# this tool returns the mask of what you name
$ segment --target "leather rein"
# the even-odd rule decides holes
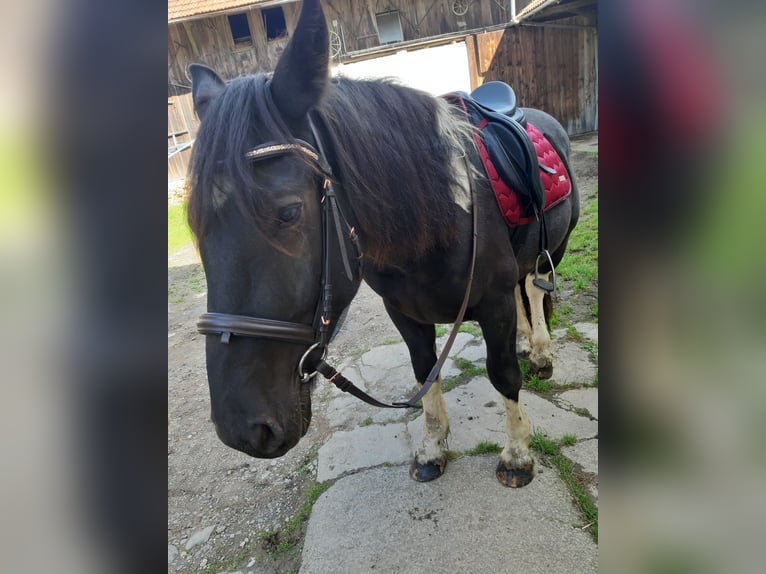
[[[458,332],[468,304],[474,272],[477,248],[477,201],[475,188],[471,180],[473,226],[472,233],[472,254],[468,281],[463,301],[451,333],[437,361],[419,391],[407,401],[388,404],[377,400],[360,389],[325,361],[330,335],[332,290],[330,241],[331,237],[331,226],[335,228],[345,273],[349,281],[354,280],[343,228],[356,251],[356,276],[360,281],[362,277],[362,251],[354,227],[349,224],[338,204],[333,183],[332,171],[325,158],[323,147],[314,124],[310,119],[309,123],[318,150],[305,141],[297,139],[289,143],[267,143],[256,147],[246,153],[246,157],[254,162],[291,153],[299,153],[315,167],[321,176],[320,192],[322,205],[323,253],[321,292],[312,324],[290,322],[249,316],[210,312],[202,314],[197,323],[198,332],[208,335],[220,335],[221,344],[228,344],[231,336],[263,338],[291,343],[310,345],[299,360],[298,373],[302,383],[306,383],[318,372],[340,389],[374,406],[386,408],[421,408],[417,403],[427,392],[437,379]],[[320,359],[313,367],[306,364],[308,357],[316,350],[321,352]]]

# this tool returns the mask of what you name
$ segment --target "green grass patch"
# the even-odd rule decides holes
[[[569,238],[566,253],[556,269],[558,275],[561,279],[572,282],[573,287],[576,292],[587,291],[597,275],[598,265],[598,199],[594,199],[584,207],[579,221]]]
[[[577,440],[576,436],[570,434],[566,434],[562,436],[561,441],[560,441],[562,445],[567,446],[572,446],[576,444]]]
[[[561,446],[576,442],[576,438],[571,435],[565,435],[559,442],[555,441],[539,431],[534,431],[530,437],[530,448],[536,451],[558,470],[559,475],[566,484],[575,504],[585,521],[585,525],[597,543],[598,539],[598,508],[586,491],[584,479],[575,472],[574,464],[567,458],[561,454]]]
[[[598,362],[598,346],[595,342],[591,341],[584,341],[580,343],[581,348],[582,348],[588,352],[590,356],[593,361]]]
[[[171,254],[180,248],[193,241],[193,237],[191,231],[188,226],[186,216],[186,207],[184,203],[177,205],[168,205],[168,254]]]
[[[465,322],[460,325],[458,332],[468,333],[475,337],[482,337],[483,335],[481,328],[476,324],[472,322]],[[451,332],[454,324],[436,324],[435,327],[436,337],[439,338]]]
[[[550,325],[551,329],[556,328],[563,323],[565,319],[569,316],[572,310],[571,306],[564,304],[554,308],[550,320]]]
[[[483,333],[480,327],[473,323],[462,323],[458,330],[459,332],[466,333],[470,334],[475,337],[482,337]]]
[[[518,361],[519,366],[522,376],[523,380],[526,380],[529,376],[529,364],[527,359],[523,359],[519,358]]]
[[[452,390],[476,376],[486,375],[487,371],[485,367],[476,366],[475,364],[468,360],[460,358],[455,358],[454,362],[461,372],[459,375],[451,377],[442,381],[442,392],[447,392]]]
[[[526,388],[534,390],[540,393],[546,393],[550,392],[553,387],[553,383],[549,380],[540,378],[536,375],[532,375],[525,379],[524,380],[524,385]]]
[[[455,358],[454,361],[457,366],[461,369],[461,374],[466,377],[471,378],[478,376],[484,375],[488,372],[485,367],[480,367],[475,365],[470,361],[465,359],[459,358]]]
[[[591,316],[596,320],[594,321],[598,322],[598,318],[599,310],[598,302],[597,302],[592,305],[591,310]]]
[[[461,384],[463,380],[461,376],[454,376],[442,381],[442,393],[448,392],[452,390]]]
[[[329,483],[315,483],[307,492],[307,499],[294,516],[289,519],[277,530],[261,531],[256,535],[263,549],[267,551],[272,557],[280,556],[292,550],[299,541],[305,524],[317,499],[330,487]],[[235,563],[231,560],[231,564],[227,564],[226,570],[232,570],[241,564],[241,560]]]
[[[545,434],[535,430],[530,436],[530,448],[542,454],[549,455],[553,455],[559,452],[559,448],[556,442],[550,438]]]
[[[359,425],[359,426],[364,427],[369,426],[373,424],[373,421],[371,417],[367,417],[367,418],[360,422]]]
[[[502,451],[502,447],[498,444],[493,442],[487,441],[482,441],[474,447],[465,451],[466,455],[470,456],[494,453],[499,453]]]
[[[586,417],[590,419],[594,418],[591,414],[588,409],[582,407],[579,407],[575,408],[573,412],[581,416]]]
[[[389,345],[396,344],[402,342],[402,338],[400,337],[392,337],[387,339],[382,343],[385,345]]]

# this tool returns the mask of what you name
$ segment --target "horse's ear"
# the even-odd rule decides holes
[[[203,120],[210,102],[222,93],[226,86],[224,81],[219,77],[215,71],[208,67],[200,64],[191,64],[188,68],[188,72],[192,79],[192,94],[195,111],[200,120]]]
[[[329,67],[329,41],[327,26],[319,0],[304,0],[296,29],[277,66],[271,82],[271,88],[274,102],[288,124],[294,126],[302,122],[310,109],[317,105],[328,83]]]

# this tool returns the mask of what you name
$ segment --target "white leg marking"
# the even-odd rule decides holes
[[[424,414],[424,434],[423,447],[417,452],[416,459],[418,463],[423,464],[434,461],[443,457],[446,449],[446,438],[449,432],[449,421],[441,388],[441,375],[422,399]]]
[[[529,355],[531,351],[531,345],[530,341],[532,333],[532,329],[528,319],[519,284],[517,284],[514,291],[516,305],[517,327],[517,337],[516,344],[517,354]]]
[[[521,468],[527,468],[535,463],[529,451],[529,438],[531,426],[522,405],[518,402],[504,398],[506,409],[506,430],[508,435],[506,445],[500,456],[502,462],[506,464],[508,468],[520,469]]]
[[[530,363],[537,368],[547,367],[552,365],[551,339],[545,320],[543,305],[544,292],[535,286],[532,282],[534,278],[532,274],[526,276],[525,285],[526,291],[529,299],[530,307],[531,323],[532,335],[530,340],[531,344],[531,349],[529,357]],[[544,279],[549,280],[550,273],[540,275]]]

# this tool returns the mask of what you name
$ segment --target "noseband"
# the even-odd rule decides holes
[[[290,143],[267,143],[256,147],[246,153],[246,157],[255,162],[296,152],[302,154],[321,175],[321,183],[319,187],[322,212],[323,259],[321,285],[321,293],[312,324],[297,323],[249,316],[211,312],[202,314],[197,323],[197,330],[204,334],[220,335],[221,343],[228,344],[231,336],[254,337],[310,345],[299,361],[298,372],[302,382],[307,382],[317,371],[308,372],[305,363],[310,354],[317,349],[321,350],[320,361],[326,354],[330,336],[332,289],[331,278],[331,256],[330,249],[331,227],[335,228],[345,273],[349,281],[361,280],[362,266],[362,253],[355,230],[348,222],[338,204],[334,188],[331,168],[321,153],[305,141],[297,139]],[[356,274],[352,273],[344,231],[356,250]],[[309,124],[320,151],[322,146],[313,122]]]

